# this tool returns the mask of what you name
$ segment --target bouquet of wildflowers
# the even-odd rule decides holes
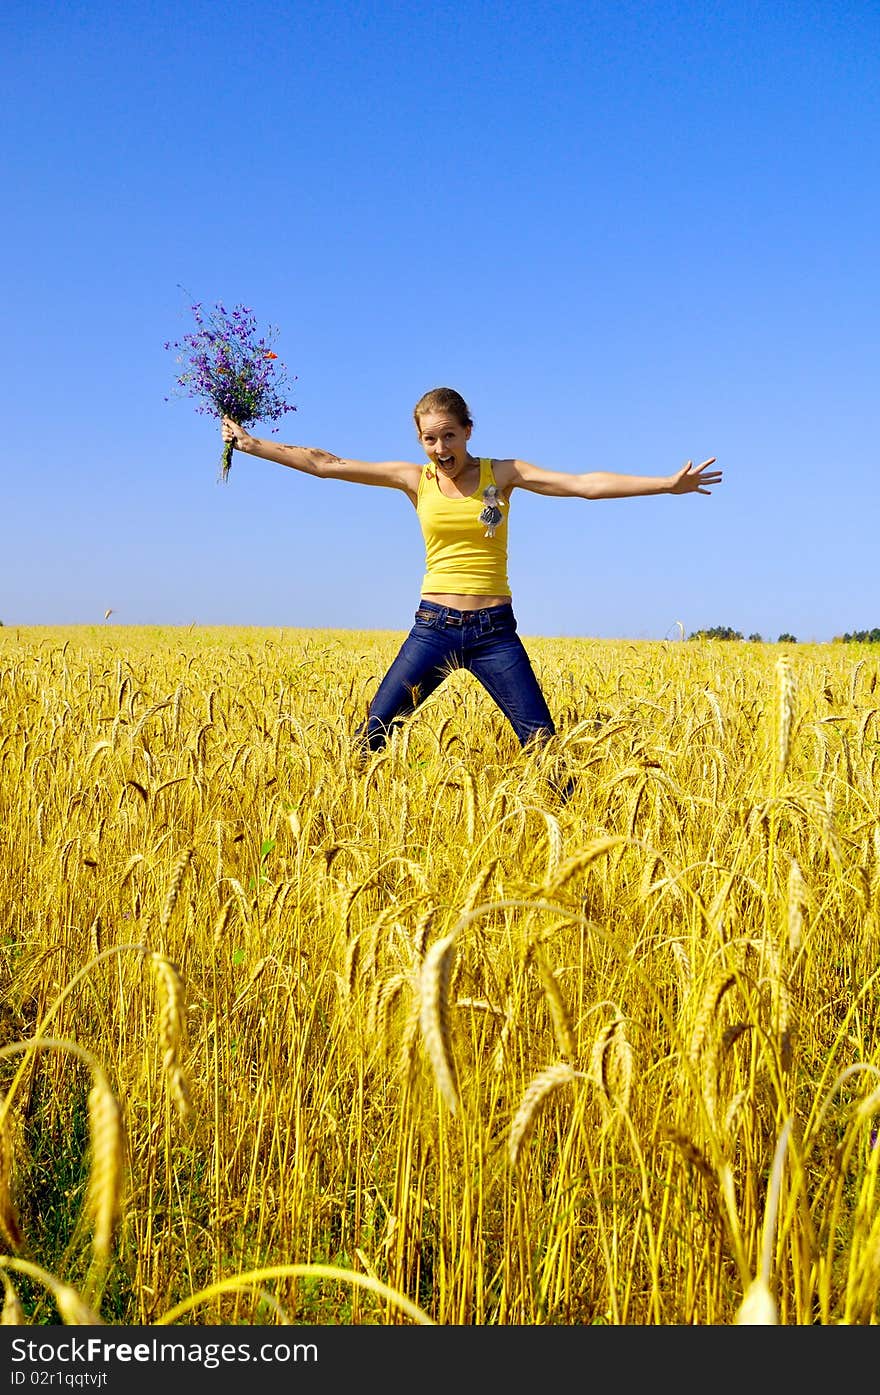
[[[283,396],[288,386],[287,371],[271,347],[278,330],[272,326],[259,338],[252,309],[238,304],[229,313],[220,302],[209,313],[198,303],[191,306],[196,328],[180,340],[165,343],[166,350],[175,350],[180,371],[176,378],[177,394],[199,399],[198,412],[219,417],[225,414],[244,427],[258,421],[274,421],[297,408]],[[231,464],[233,445],[225,443],[220,466],[220,480],[226,482]]]

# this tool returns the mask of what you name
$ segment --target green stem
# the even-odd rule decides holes
[[[221,459],[220,473],[219,478],[222,483],[226,483],[231,466],[234,447],[234,442],[229,441],[225,443]]]

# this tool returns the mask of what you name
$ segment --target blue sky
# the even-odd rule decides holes
[[[549,468],[669,474],[687,460],[716,456],[725,480],[711,495],[586,502],[513,495],[510,574],[522,634],[652,639],[714,625],[808,641],[880,625],[878,427],[880,12],[874,0],[785,3],[346,3],[7,2],[3,9],[2,247],[4,320],[0,364],[5,391],[0,618],[6,626],[94,624],[183,624],[406,629],[418,598],[424,558],[415,511],[397,491],[308,479],[271,463],[237,456],[227,485],[217,483],[220,431],[186,399],[168,397],[176,365],[163,345],[191,329],[190,300],[251,305],[261,325],[278,325],[277,352],[297,381],[278,438],[367,459],[419,459],[411,406],[432,385],[456,386],[472,406],[476,453],[520,457]]]

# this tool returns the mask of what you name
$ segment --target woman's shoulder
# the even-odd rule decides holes
[[[503,459],[489,458],[488,463],[489,471],[499,489],[503,491],[510,489],[515,482],[515,466],[516,462],[512,459]]]

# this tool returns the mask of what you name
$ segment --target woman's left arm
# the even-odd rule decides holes
[[[589,500],[626,498],[665,494],[711,493],[710,487],[721,482],[723,472],[708,470],[717,458],[711,457],[697,466],[690,460],[674,474],[667,476],[643,476],[606,472],[574,474],[544,469],[520,460],[495,461],[496,478],[501,488],[507,491],[517,487],[548,496],[581,498]]]

